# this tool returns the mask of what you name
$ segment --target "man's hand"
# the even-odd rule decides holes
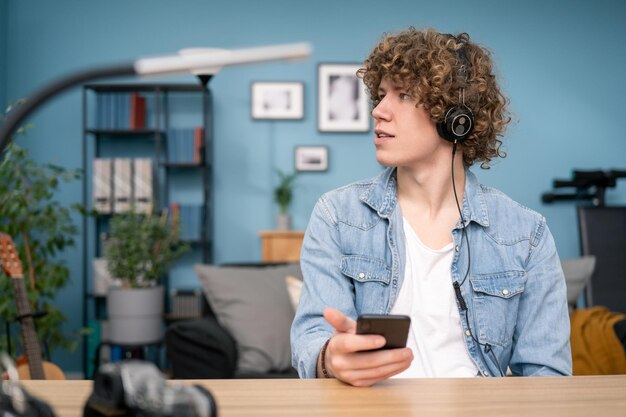
[[[384,337],[377,335],[356,335],[356,322],[336,309],[328,307],[323,313],[325,319],[335,329],[335,333],[328,344],[325,355],[326,372],[342,381],[355,386],[369,386],[386,379],[407,369],[413,359],[413,354],[409,348],[377,350],[385,345]],[[318,360],[318,376],[320,369]]]

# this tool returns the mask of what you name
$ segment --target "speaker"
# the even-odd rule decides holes
[[[474,116],[470,108],[465,105],[465,86],[467,83],[467,74],[468,60],[465,51],[464,45],[458,50],[458,56],[462,66],[457,70],[463,86],[460,88],[459,95],[460,105],[449,107],[446,112],[442,121],[437,122],[436,126],[439,136],[448,141],[453,142],[461,143],[468,137],[472,130],[474,125]],[[448,35],[457,41],[463,43],[459,38],[452,35]]]
[[[437,123],[437,129],[439,136],[448,141],[460,143],[466,139],[472,131],[474,123],[474,116],[470,109],[464,105],[450,107],[446,112],[443,121]]]

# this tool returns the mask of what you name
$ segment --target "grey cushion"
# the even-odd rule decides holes
[[[283,371],[291,369],[290,330],[294,315],[287,290],[285,278],[289,275],[301,278],[300,268],[298,264],[279,266],[255,267],[223,267],[197,264],[195,270],[205,294],[220,324],[230,332],[238,346],[238,359],[237,368],[239,372],[254,372]]]
[[[575,306],[578,299],[582,293],[585,287],[590,280],[595,268],[595,264],[596,260],[595,256],[584,256],[577,258],[562,260],[561,263],[566,282],[568,304],[571,306]]]

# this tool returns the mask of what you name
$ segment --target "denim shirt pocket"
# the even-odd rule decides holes
[[[474,316],[478,329],[473,331],[478,335],[479,342],[498,345],[503,347],[511,343],[518,312],[520,295],[524,291],[527,278],[526,271],[508,271],[495,273],[470,276],[470,281],[474,292],[473,299]]]
[[[352,279],[354,283],[355,293],[355,304],[358,314],[370,313],[373,314],[383,314],[387,304],[387,300],[389,296],[389,285],[391,281],[391,270],[384,261],[379,259],[361,255],[345,255],[341,257],[341,272],[346,276]]]

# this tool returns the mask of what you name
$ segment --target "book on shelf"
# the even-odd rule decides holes
[[[113,96],[109,93],[98,93],[96,97],[96,128],[101,129],[108,129],[112,118],[110,114],[113,107],[111,103]]]
[[[94,128],[98,129],[102,129],[104,127],[104,123],[105,115],[104,117],[105,110],[104,99],[104,95],[104,93],[96,94],[96,103],[95,124]]]
[[[130,108],[130,93],[106,93],[109,98],[106,102],[110,107],[107,112],[108,115],[106,129],[123,130],[128,129],[129,122],[129,118],[128,116]]]
[[[178,288],[170,290],[171,298],[171,309],[170,314],[174,317],[194,318],[198,318],[202,316],[203,302],[203,294],[201,288],[185,289]]]
[[[116,95],[117,101],[116,123],[116,127],[122,130],[129,129],[129,125],[130,103],[130,93],[121,93]]]
[[[194,130],[194,163],[198,164],[202,164],[204,160],[203,156],[204,152],[204,128],[200,127],[196,127]]]
[[[194,128],[172,128],[168,129],[167,134],[168,139],[167,148],[168,162],[175,164],[191,164],[198,165],[203,162],[202,154],[204,147],[204,130],[201,126]]]
[[[115,130],[123,130],[144,129],[146,126],[146,98],[135,92],[119,92],[115,93],[107,92],[102,92],[97,94],[96,101],[96,128],[100,129]]]
[[[170,219],[172,228],[177,231],[177,235],[176,237],[180,239],[180,205],[175,202],[170,204]]]
[[[153,179],[152,160],[149,158],[137,158],[133,160],[134,168],[133,180],[134,196],[134,203],[135,211],[140,213],[149,214],[153,212]]]
[[[141,129],[145,128],[146,104],[146,99],[142,96],[135,92],[130,94],[130,110],[129,129]]]
[[[110,159],[98,158],[93,160],[93,205],[95,210],[101,213],[112,213],[112,188],[111,183],[112,167]]]
[[[132,166],[130,158],[116,158],[114,161],[114,173],[113,171],[114,179],[114,212],[117,213],[124,212],[130,210],[132,201],[132,181],[131,183]]]
[[[193,204],[183,204],[176,202],[170,204],[170,209],[172,213],[172,219],[176,218],[179,223],[179,239],[186,241],[197,241],[201,239],[202,217],[203,208],[201,205]]]

